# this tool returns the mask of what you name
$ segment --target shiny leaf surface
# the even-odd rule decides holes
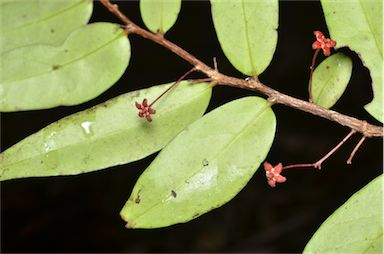
[[[125,33],[118,25],[109,23],[94,23],[74,31],[60,48],[47,45],[33,45],[16,49],[2,55],[1,59],[2,65],[0,80],[0,111],[15,111],[50,108],[61,105],[76,105],[96,97],[114,84],[121,76],[127,67],[130,56],[130,45]]]
[[[246,97],[226,104],[209,113],[186,128],[167,145],[140,177],[135,186],[129,199],[121,211],[122,218],[126,221],[129,228],[156,228],[189,221],[228,202],[246,185],[268,153],[274,138],[276,123],[275,116],[268,102],[261,98],[255,97]]]
[[[373,100],[365,106],[366,110],[379,121],[383,122],[383,47],[383,34],[382,30],[383,16],[383,0],[369,0],[365,1],[357,0],[346,1],[328,0],[321,0],[322,5],[326,21],[332,39],[337,40],[337,47],[348,47],[359,54],[365,66],[369,69],[372,80],[372,84],[374,95]]]
[[[236,69],[245,74],[251,76],[256,76],[262,73],[270,63],[274,54],[277,45],[278,9],[278,0],[260,1],[243,0],[233,1],[211,0],[213,21],[217,36],[222,49],[229,60]]]
[[[205,83],[190,85],[186,82],[182,82],[156,103],[154,108],[157,112],[153,117],[153,122],[149,123],[144,119],[138,117],[138,112],[134,102],[141,102],[146,97],[150,102],[171,84],[156,86],[146,89],[135,91],[122,95],[89,109],[64,118],[46,127],[9,148],[0,155],[0,179],[3,180],[26,177],[39,176],[73,175],[97,170],[116,165],[123,164],[143,158],[157,151],[167,144],[172,138],[189,124],[201,116],[204,112],[210,100],[211,88]]]
[[[181,7],[181,0],[140,0],[140,9],[141,15],[145,25],[147,26],[149,30],[155,33],[159,33],[163,34],[167,32],[175,23],[179,14]]]
[[[341,53],[337,53],[327,58],[314,70],[312,84],[312,88],[313,102],[318,105],[325,108],[331,108],[340,98],[347,87],[352,73],[352,67],[353,67],[351,59],[347,56]]]
[[[0,2],[1,18],[0,52],[4,52],[19,47],[32,44],[45,44],[58,45],[62,43],[72,31],[86,24],[87,24],[92,13],[92,8],[93,4],[91,0],[62,0],[58,1],[36,0],[31,1],[21,0],[4,0]]]
[[[345,203],[339,208],[320,226],[305,248],[304,253],[383,253],[383,227],[383,215],[382,176],[379,176],[355,194]]]

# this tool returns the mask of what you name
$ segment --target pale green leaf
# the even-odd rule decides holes
[[[138,117],[138,111],[135,106],[135,101],[141,103],[144,98],[148,98],[149,102],[153,101],[159,94],[167,88],[170,84],[158,86],[132,92],[122,95],[89,109],[64,118],[46,127],[21,141],[5,151],[0,156],[0,180],[38,176],[73,175],[97,170],[116,165],[123,164],[143,158],[159,150],[169,142],[172,138],[189,124],[201,116],[204,112],[209,102],[211,94],[211,88],[205,83],[191,85],[187,82],[182,82],[161,99],[153,106],[156,111],[152,122],[148,122],[144,119]]]
[[[342,95],[346,88],[349,82],[352,72],[352,67],[353,67],[351,59],[347,56],[341,53],[337,53],[325,59],[315,70],[313,74],[312,81],[312,94],[313,102],[318,105],[325,108],[331,108],[339,99]]]
[[[207,212],[224,204],[234,197],[248,182],[266,156],[273,142],[276,124],[275,116],[268,102],[261,98],[255,97],[246,97],[226,104],[209,113],[189,126],[167,145],[140,177],[133,189],[131,196],[121,211],[122,218],[126,221],[129,228],[156,228],[189,221]]]
[[[383,253],[383,215],[382,176],[379,176],[355,194],[344,204],[333,213],[320,227],[311,239],[305,248],[304,253],[312,254],[313,253],[365,253],[375,253],[379,254]]]
[[[114,84],[121,76],[127,67],[130,56],[130,45],[124,30],[120,29],[119,25],[108,23],[94,23],[74,31],[60,47],[55,47],[47,45],[32,45],[9,51],[1,56],[0,95],[0,111],[15,111],[50,108],[61,105],[73,105],[81,103],[96,97]]]
[[[262,73],[270,63],[274,54],[277,45],[278,9],[278,0],[239,0],[235,1],[231,0],[211,0],[213,21],[217,36],[222,49],[226,56],[235,68],[247,75],[256,76]]]
[[[163,34],[167,32],[175,23],[181,8],[181,0],[140,0],[140,10],[143,21],[150,31]]]
[[[332,39],[336,40],[338,48],[346,46],[352,50],[357,52],[361,58],[365,66],[369,69],[372,80],[372,85],[374,94],[374,98],[370,103],[365,106],[366,110],[379,121],[383,122],[383,47],[382,49],[383,41],[382,23],[383,21],[383,4],[382,0],[352,0],[348,1],[340,0],[321,0],[327,25]]]
[[[15,48],[36,43],[57,45],[61,44],[72,31],[84,25],[88,22],[92,12],[92,0],[62,0],[58,1],[36,0],[2,0],[0,3],[1,21],[0,52],[4,52]]]

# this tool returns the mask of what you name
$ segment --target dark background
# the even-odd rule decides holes
[[[354,193],[382,172],[382,139],[367,139],[359,151],[352,165],[347,165],[346,160],[361,135],[356,135],[325,163],[321,171],[310,169],[294,169],[285,173],[289,181],[273,189],[267,185],[263,170],[259,170],[244,189],[229,203],[188,223],[155,230],[127,230],[118,213],[128,198],[136,180],[156,155],[125,165],[76,176],[36,178],[13,180],[1,183],[1,252],[301,252],[312,235],[325,219]],[[130,35],[132,54],[129,66],[122,78],[110,89],[97,98],[82,105],[27,112],[3,113],[1,117],[1,150],[5,149],[49,124],[65,116],[82,110],[129,91],[175,80],[192,66],[167,50],[135,35]],[[260,76],[261,81],[282,92],[306,100],[310,64],[313,52],[311,45],[314,40],[313,30],[321,30],[328,34],[319,2],[299,2],[285,1],[280,3],[278,47],[269,68]],[[314,162],[326,153],[348,133],[349,129],[330,121],[280,105],[274,105],[274,110],[278,120],[278,127],[274,143],[266,160],[275,164],[281,162],[286,164]],[[213,57],[217,57],[220,72],[237,77],[245,77],[233,68],[221,51],[212,25],[209,1],[184,1],[176,24],[165,36],[211,66]],[[371,82],[368,71],[354,53],[346,49],[339,49],[353,58],[354,66],[352,77],[347,90],[333,109],[379,125],[362,107],[372,99]],[[215,87],[209,110],[237,98],[255,94],[249,91],[226,87]],[[143,26],[139,13],[138,1],[119,2],[120,9],[139,25]],[[120,22],[99,3],[95,3],[91,22],[100,21]],[[325,58],[321,54],[318,63]]]

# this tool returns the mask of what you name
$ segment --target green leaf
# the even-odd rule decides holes
[[[366,110],[379,121],[383,122],[383,71],[383,39],[382,27],[383,17],[383,4],[382,0],[371,0],[367,1],[355,0],[345,1],[325,0],[321,0],[322,6],[329,31],[332,38],[337,41],[337,46],[342,47],[346,46],[358,53],[364,64],[370,71],[374,96],[373,100],[365,106]]]
[[[4,180],[24,177],[43,176],[70,175],[88,172],[141,159],[159,150],[169,142],[172,138],[189,124],[201,116],[204,112],[209,102],[211,94],[211,88],[205,83],[189,85],[186,81],[181,83],[158,101],[154,106],[157,112],[153,117],[153,122],[149,123],[145,119],[137,117],[138,111],[135,106],[135,100],[141,103],[144,98],[148,98],[149,102],[153,101],[159,94],[167,88],[170,84],[158,86],[132,92],[122,95],[89,109],[64,118],[46,127],[16,144],[0,155],[0,180]]]
[[[226,104],[209,113],[189,126],[167,145],[140,177],[135,186],[129,199],[121,211],[121,216],[127,223],[127,228],[154,228],[163,227],[178,223],[186,222],[222,205],[229,201],[246,185],[268,153],[274,138],[276,123],[275,116],[268,102],[261,98],[255,97],[246,97]]]
[[[127,67],[130,56],[130,45],[124,30],[120,29],[119,25],[108,23],[94,23],[74,31],[60,48],[47,45],[33,45],[20,48],[7,52],[1,56],[2,65],[0,79],[0,111],[14,111],[50,108],[61,105],[76,105],[96,97],[115,83],[121,76]]]
[[[211,0],[212,10],[212,16],[214,25],[220,45],[226,56],[235,68],[247,75],[252,76],[256,76],[261,74],[271,62],[277,44],[278,10],[278,0],[272,0],[255,1],[247,0],[228,1],[218,0]]]
[[[1,16],[1,25],[0,52],[4,52],[22,46],[39,43],[40,44],[51,44],[56,45],[61,44],[72,31],[84,25],[88,22],[92,12],[92,1],[88,0],[62,0],[58,1],[36,0],[31,1],[21,0],[2,0],[0,4]]]
[[[176,21],[181,8],[181,0],[140,0],[140,9],[141,15],[145,25],[147,26],[149,30],[155,33],[159,33],[164,34],[174,25]]]
[[[336,54],[332,55],[323,61],[314,71],[312,79],[312,90],[313,102],[318,105],[327,109],[332,107],[339,99],[342,95],[346,88],[349,82],[352,72],[352,67],[353,67],[351,59],[347,56],[341,53]]]
[[[383,231],[382,227],[383,223],[383,218],[382,207],[383,203],[382,188],[382,176],[379,176],[355,194],[344,204],[333,213],[320,227],[311,239],[305,248],[304,253],[383,253],[383,241],[382,237]]]

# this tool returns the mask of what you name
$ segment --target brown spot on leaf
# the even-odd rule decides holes
[[[62,67],[59,65],[53,65],[52,68],[52,70],[56,70]]]
[[[135,199],[135,203],[138,204],[141,202],[140,196],[139,193]]]
[[[139,204],[141,201],[140,195],[141,189],[139,189],[139,192],[138,190],[137,195],[134,201],[136,204]]]
[[[175,199],[177,197],[177,193],[173,190],[171,190],[171,194]]]

